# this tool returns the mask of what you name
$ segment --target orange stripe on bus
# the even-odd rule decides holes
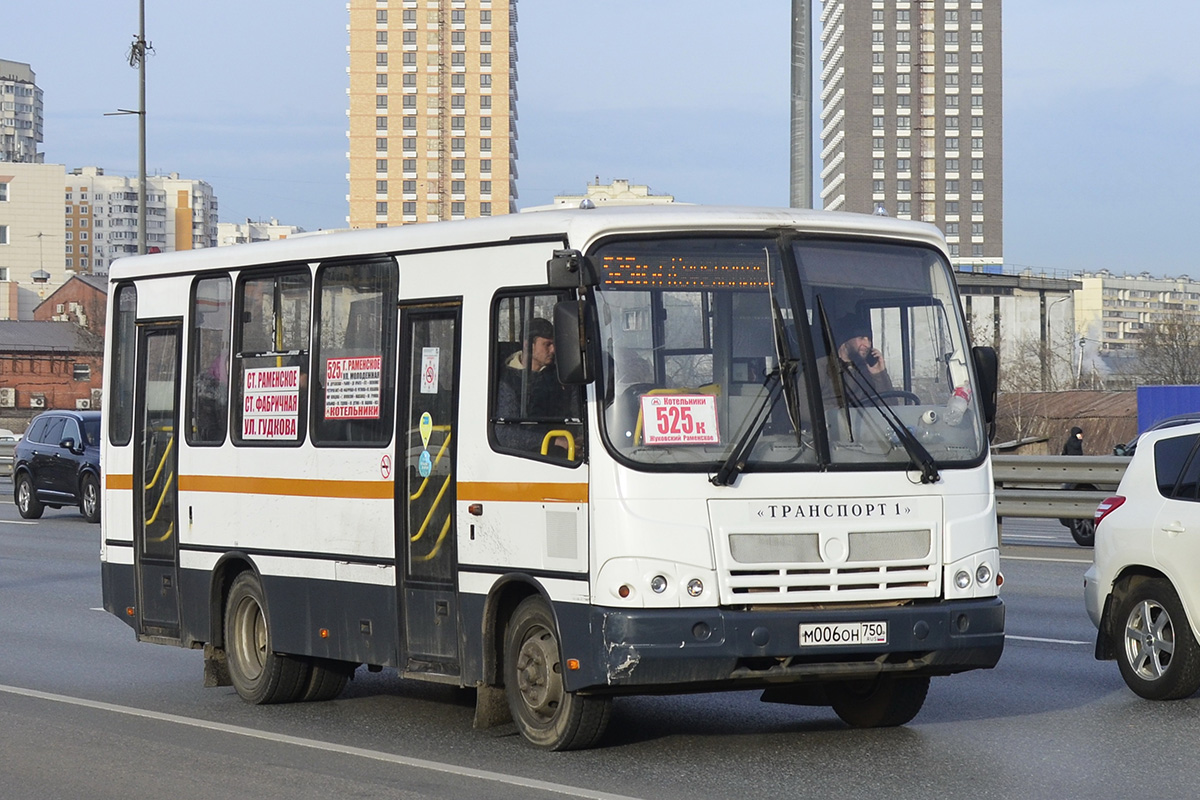
[[[227,476],[182,475],[179,479],[179,489],[185,491],[286,496],[300,496],[357,499],[389,499],[393,497],[394,485],[392,481],[343,481]],[[465,502],[494,501],[588,503],[588,485],[583,483],[461,482],[457,486],[457,500]],[[106,488],[114,490],[133,490],[133,476],[129,474],[110,474],[105,477]]]
[[[457,486],[457,500],[462,501],[476,501],[559,502],[582,503],[588,502],[588,487],[586,483],[518,483],[496,482],[460,482]]]

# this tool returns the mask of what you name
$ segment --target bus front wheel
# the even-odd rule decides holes
[[[611,698],[584,696],[566,690],[556,624],[550,609],[542,598],[533,595],[520,603],[506,629],[504,657],[504,678],[506,694],[512,717],[521,733],[533,744],[551,750],[583,749],[593,746],[601,737],[608,723],[611,710]]]
[[[863,681],[852,681],[831,683],[826,686],[826,693],[836,714],[850,726],[859,728],[892,727],[906,724],[914,718],[922,707],[927,694],[930,682],[929,677],[900,677],[890,674]]]
[[[240,573],[231,586],[226,607],[224,633],[230,679],[239,696],[253,705],[296,701],[307,688],[309,675],[308,665],[301,661],[273,651],[265,610],[264,594],[258,578],[250,571]]]

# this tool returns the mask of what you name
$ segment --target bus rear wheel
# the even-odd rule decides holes
[[[505,690],[512,717],[523,736],[537,746],[552,750],[584,749],[593,746],[604,733],[611,711],[611,698],[584,696],[566,690],[556,624],[549,608],[542,598],[535,596],[523,600],[514,613],[506,630],[504,661]]]
[[[911,721],[922,708],[930,683],[929,677],[900,677],[890,674],[863,681],[852,681],[831,683],[826,686],[826,693],[836,714],[850,726],[858,728],[891,727],[903,725]]]
[[[282,703],[297,700],[307,688],[310,670],[307,664],[299,660],[273,651],[265,608],[264,594],[258,578],[250,571],[241,573],[234,581],[229,593],[224,622],[225,646],[230,679],[239,696],[247,702],[254,704]]]

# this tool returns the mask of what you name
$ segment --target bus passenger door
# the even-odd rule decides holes
[[[134,439],[137,445],[133,470],[134,537],[138,608],[136,624],[139,636],[179,640],[180,620],[178,586],[178,535],[176,513],[178,404],[181,324],[173,323],[139,325],[138,365]]]
[[[400,336],[400,366],[396,461],[397,557],[403,559],[398,601],[403,649],[401,672],[452,677],[460,674],[458,602],[455,589],[456,551],[456,452],[460,307],[459,303],[401,309]]]

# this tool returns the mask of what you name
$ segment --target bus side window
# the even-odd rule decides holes
[[[229,366],[231,335],[232,285],[228,275],[198,279],[193,289],[191,309],[191,330],[187,392],[189,424],[186,429],[186,438],[190,445],[220,445],[225,441],[229,414]]]
[[[491,419],[490,436],[493,449],[515,455],[575,464],[581,461],[584,438],[581,387],[565,386],[558,381],[554,360],[552,319],[554,305],[563,297],[557,294],[526,294],[499,298],[495,304],[492,331]]]
[[[297,269],[256,273],[241,279],[238,286],[234,370],[236,393],[234,441],[239,444],[265,445],[278,444],[298,445],[304,439],[307,415],[311,289],[308,267]]]
[[[387,258],[364,262],[360,260],[339,264],[323,265],[317,274],[317,336],[314,349],[314,383],[311,435],[314,445],[385,445],[391,441],[395,390],[395,351],[397,308],[397,270],[394,260]]]

